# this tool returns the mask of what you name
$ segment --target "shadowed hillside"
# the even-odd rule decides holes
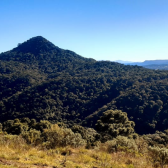
[[[61,49],[42,37],[38,36],[30,39],[12,50],[0,54],[0,122],[10,119],[26,117],[35,118],[38,120],[43,119],[53,122],[61,121],[71,126],[75,123],[81,124],[85,126],[94,126],[97,120],[105,110],[118,109],[127,112],[129,119],[135,121],[135,129],[139,134],[148,133],[152,133],[156,130],[163,130],[168,128],[168,101],[168,71],[156,71],[147,69],[137,66],[124,65],[117,63],[105,61],[96,61],[93,59],[88,59],[80,56],[74,52]]]

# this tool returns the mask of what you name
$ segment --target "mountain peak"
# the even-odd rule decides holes
[[[44,64],[42,62],[48,62],[50,65],[50,62],[63,62],[61,61],[66,62],[73,62],[71,61],[80,62],[82,61],[87,62],[95,62],[95,60],[91,59],[87,59],[79,55],[74,52],[69,50],[65,50],[60,48],[56,46],[52,43],[43,37],[42,36],[38,36],[31,38],[23,43],[19,43],[17,47],[0,55],[0,60],[11,60],[18,61],[30,64],[37,62],[41,62],[40,64]]]
[[[31,38],[28,40],[22,43],[20,43],[19,42],[18,47],[14,48],[13,51],[15,51],[25,53],[31,53],[35,55],[36,55],[43,52],[48,52],[56,48],[59,48],[57,47],[52,43],[43,37],[41,36],[37,36],[32,38]]]

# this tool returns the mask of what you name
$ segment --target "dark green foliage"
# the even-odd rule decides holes
[[[27,117],[31,119],[34,118],[38,121],[43,120],[47,120],[52,121],[52,123],[60,122],[72,127],[74,123],[90,127],[94,127],[99,117],[105,111],[113,109],[118,109],[127,112],[128,118],[132,120],[136,123],[135,129],[139,134],[148,133],[153,133],[157,130],[162,131],[168,128],[168,105],[167,101],[168,97],[168,71],[153,70],[147,69],[137,66],[127,66],[117,63],[106,61],[96,61],[92,59],[87,59],[82,57],[71,51],[61,49],[42,37],[38,36],[27,41],[10,51],[0,54],[0,122],[17,118]],[[27,122],[29,125],[29,121],[22,122],[23,123]]]
[[[26,118],[21,118],[20,122],[21,120],[21,123],[24,123],[30,125],[31,121],[29,118],[25,117]]]
[[[157,131],[153,134],[149,134],[143,135],[144,140],[145,139],[149,146],[154,146],[165,147],[168,143],[168,133],[166,129],[164,132]]]
[[[37,130],[41,131],[42,133],[44,130],[45,129],[50,129],[51,127],[51,123],[50,122],[45,120],[41,120],[41,121],[35,124],[33,127],[33,125],[31,126]]]
[[[126,136],[127,137],[131,136],[131,134],[134,134],[134,127],[135,125],[133,121],[129,121],[128,116],[127,118],[127,113],[123,112],[120,110],[108,110],[103,113],[103,116],[100,117],[100,120],[97,121],[96,127],[97,131],[101,133],[102,137],[102,141],[106,141],[110,139],[112,139],[120,135],[122,136]]]
[[[68,146],[76,147],[81,146],[85,146],[86,144],[86,140],[82,138],[81,134],[79,133],[74,133],[71,129],[65,128],[61,128],[57,125],[56,124],[52,124],[48,121],[44,120],[39,121],[41,122],[36,122],[36,120],[35,119],[21,118],[23,119],[18,119],[10,120],[6,121],[2,124],[0,126],[2,126],[2,130],[8,133],[9,134],[20,135],[25,139],[28,144],[37,145],[41,144],[44,147],[49,148],[53,148],[61,146],[63,147]],[[89,133],[93,132],[91,133],[89,138],[91,138],[91,134],[92,136],[97,132],[91,129]],[[93,138],[92,141],[94,140]]]
[[[14,134],[18,135],[27,131],[28,130],[28,126],[24,124],[20,123],[14,123],[10,130],[10,133],[13,134]]]
[[[4,122],[3,121],[2,127],[3,125],[3,131],[9,133],[11,133],[12,130],[11,129],[13,126],[14,121],[12,120],[8,120]]]
[[[31,128],[35,128],[35,127],[37,123],[35,119],[31,119],[29,124]]]
[[[3,123],[3,131],[5,131],[9,134],[13,134],[18,135],[22,133],[27,131],[29,127],[28,126],[27,124],[23,123],[21,123],[19,119],[14,119],[16,120],[9,120]]]
[[[87,148],[91,148],[89,147],[96,145],[96,140],[97,142],[100,138],[100,134],[96,133],[98,132],[92,128],[86,128],[79,125],[75,125],[70,129],[75,133],[79,133],[82,137],[85,141],[86,139],[87,144]]]
[[[2,126],[3,128],[1,129],[9,134],[14,134],[18,135],[31,130],[35,130],[34,129],[38,131],[42,132],[46,129],[50,129],[51,128],[51,124],[50,122],[45,120],[41,120],[40,122],[36,122],[35,118],[30,120],[29,118],[22,118],[19,120],[18,118],[13,120],[8,120],[4,122],[3,122]]]

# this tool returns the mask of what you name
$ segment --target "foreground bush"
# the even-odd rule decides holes
[[[22,136],[14,135],[4,134],[0,134],[0,146],[4,146],[13,148],[17,149],[16,148],[22,149],[20,148],[25,147],[26,143],[24,139],[25,138],[20,137]]]
[[[37,130],[33,129],[30,130],[26,132],[24,132],[21,134],[24,139],[25,139],[28,144],[32,144],[36,145],[41,142],[42,142],[41,136],[41,132]]]
[[[52,125],[51,129],[45,129],[41,136],[43,139],[43,146],[47,147],[48,148],[62,147],[69,146],[76,147],[81,146],[85,146],[86,144],[85,140],[83,139],[79,133],[75,133],[70,129],[57,127],[59,126],[55,124],[56,125]]]
[[[126,151],[129,150],[133,152],[138,150],[138,148],[134,140],[132,139],[128,139],[127,137],[121,136],[116,137],[115,139],[108,141],[105,143],[107,146],[107,151],[111,153],[112,152],[116,152],[122,150]]]
[[[98,132],[92,128],[86,128],[79,125],[75,125],[70,129],[75,133],[79,133],[82,137],[87,143],[87,147],[86,145],[87,148],[93,148],[91,147],[96,146],[96,144],[99,140],[100,138],[100,134],[96,133]]]
[[[165,164],[166,166],[168,163],[168,149],[166,148],[153,147],[149,147],[149,154],[150,158],[154,165],[154,166],[156,165],[160,165],[161,168],[163,168]]]

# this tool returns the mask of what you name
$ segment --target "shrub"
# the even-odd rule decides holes
[[[57,127],[59,126],[55,124],[56,125],[52,125],[51,128],[52,129],[48,129],[44,130],[44,131],[41,136],[43,140],[44,144],[43,142],[43,146],[44,146],[50,149],[53,149],[58,146],[61,146],[61,142],[64,136],[63,137],[63,133],[61,129],[62,128]]]
[[[148,152],[148,144],[146,140],[141,136],[140,136],[136,139],[135,140],[138,150],[139,153],[144,154]]]
[[[120,150],[126,150],[137,151],[138,149],[136,144],[134,140],[132,139],[128,139],[127,137],[121,136],[119,136],[114,139],[106,142],[107,147],[107,151],[111,153],[112,152],[116,152]]]
[[[84,139],[82,139],[81,135],[79,133],[75,133],[70,129],[65,128],[61,128],[56,125],[52,125],[51,129],[47,129],[42,133],[42,137],[44,142],[44,144],[42,144],[48,148],[53,148],[61,146],[62,147],[69,146],[76,147],[85,145],[86,143]]]
[[[87,144],[87,148],[91,148],[89,147],[94,146],[96,145],[96,141],[98,140],[100,136],[97,132],[97,131],[92,128],[85,128],[79,125],[75,125],[71,128],[74,133],[79,133],[82,137],[85,141],[86,139]]]
[[[40,131],[43,132],[45,128],[46,129],[50,129],[52,124],[48,121],[46,120],[41,120],[40,122],[36,123],[34,127],[35,129]],[[34,122],[35,122],[35,121],[34,120]]]
[[[163,166],[168,164],[168,149],[166,148],[153,147],[149,147],[149,155],[151,160],[154,165],[155,165],[159,164],[161,167],[161,168],[165,167]]]
[[[6,134],[0,136],[0,145],[5,146],[11,147],[16,149],[17,147],[20,148],[25,145],[25,143],[24,139],[20,136],[16,135],[11,135],[7,134],[5,135]]]
[[[22,133],[22,137],[25,139],[28,144],[33,144],[37,145],[37,142],[38,144],[41,140],[40,141],[41,137],[40,139],[41,133],[41,132],[37,130],[33,129],[30,130],[26,132]]]
[[[0,132],[2,132],[3,127],[1,123],[0,124]]]
[[[73,147],[84,146],[86,143],[84,139],[83,140],[81,134],[77,133],[75,133],[70,129],[66,129],[68,128],[64,129],[63,130],[64,137],[62,141],[62,146],[68,146],[68,145]]]
[[[168,144],[168,136],[166,132],[166,130],[163,132],[157,131],[153,134],[148,134],[143,136],[146,141],[148,142],[149,146],[156,146],[163,147]]]

